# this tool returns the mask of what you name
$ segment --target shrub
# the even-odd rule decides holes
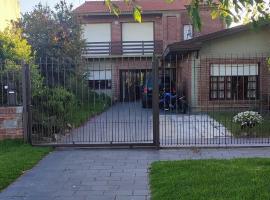
[[[233,118],[233,122],[236,123],[240,124],[242,129],[247,128],[252,128],[256,126],[258,124],[262,123],[263,119],[261,115],[257,112],[251,111],[244,111],[246,112],[241,112],[234,116]]]
[[[61,87],[54,88],[44,88],[41,92],[36,94],[33,98],[32,103],[33,101],[33,124],[35,128],[41,128],[46,134],[43,136],[51,136],[64,130],[65,130],[68,125],[68,120],[72,113],[72,107],[76,105],[76,101],[75,97],[72,93]]]

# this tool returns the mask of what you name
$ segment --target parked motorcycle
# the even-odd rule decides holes
[[[165,111],[174,110],[181,113],[185,114],[187,111],[187,104],[185,96],[180,96],[180,97],[175,94],[174,94],[171,92],[162,92],[164,93],[160,94],[159,105],[160,109],[164,109]]]

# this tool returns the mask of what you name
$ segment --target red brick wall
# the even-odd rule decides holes
[[[243,58],[231,59],[227,59],[215,58],[217,59],[209,58],[204,58],[200,60],[200,64],[196,66],[196,70],[197,78],[196,76],[197,86],[197,105],[200,110],[208,110],[218,108],[241,108],[245,109],[249,107],[260,106],[264,109],[269,109],[270,99],[270,73],[266,62],[266,58],[260,57],[262,58],[251,58],[247,59]],[[210,100],[210,94],[209,96],[210,88],[210,68],[211,64],[259,64],[259,100]],[[194,69],[193,59],[187,58],[179,58],[178,60],[177,75],[179,79],[179,84],[178,85],[182,90],[186,91],[187,99],[190,106],[191,104],[191,98],[193,94],[192,91],[192,73],[192,68]]]
[[[180,57],[179,56],[176,70],[178,83],[178,90],[184,94],[185,95],[188,102],[191,103],[191,86],[192,88],[191,81],[191,60],[187,57]]]
[[[206,109],[218,107],[230,108],[234,107],[239,108],[247,108],[251,106],[258,106],[263,105],[264,109],[268,109],[269,103],[269,96],[270,92],[269,88],[270,84],[270,75],[265,58],[251,58],[247,59],[243,58],[231,59],[213,59],[207,58],[209,59],[201,59],[200,64],[197,68],[197,86],[198,92],[197,101],[199,108],[203,109],[204,108],[208,108]],[[259,64],[259,96],[260,100],[240,100],[242,99],[236,100],[210,100],[209,94],[210,88],[210,68],[211,64],[238,64]]]
[[[111,35],[112,42],[120,42],[122,38],[122,33],[121,24],[127,22],[134,22],[134,20],[132,16],[120,16],[119,18],[114,16],[90,16],[80,17],[80,22],[81,24],[94,23],[111,23],[112,29],[111,27],[111,31],[112,37]],[[146,22],[154,22],[154,39],[157,40],[163,40],[163,35],[162,30],[163,32],[162,24],[162,20],[160,14],[156,14],[158,15],[144,15],[143,17],[143,21]]]
[[[0,140],[7,139],[23,138],[22,116],[22,107],[0,107]]]
[[[143,22],[154,22],[154,40],[163,41],[163,49],[165,49],[167,45],[176,42],[183,40],[183,25],[192,23],[186,10],[179,10],[179,12],[174,11],[162,12],[158,14],[151,14],[143,15]],[[94,23],[111,23],[111,34],[112,42],[120,42],[122,37],[121,23],[128,22],[134,22],[133,15],[123,16],[118,17],[111,15],[106,16],[83,16],[79,18],[81,24]],[[207,8],[201,8],[201,18],[203,26],[201,31],[199,32],[194,31],[194,36],[197,36],[221,30],[225,28],[225,24],[221,20],[217,19],[218,20],[212,20],[210,14],[210,10]]]
[[[202,35],[207,34],[218,31],[226,28],[225,24],[222,20],[218,19],[212,20],[210,13],[211,12],[210,9],[206,8],[202,8],[200,12],[201,17],[202,27],[201,31],[198,31],[194,30],[194,37],[196,37]],[[189,16],[187,12],[182,12],[181,15],[181,23],[182,27],[186,24],[191,24],[191,21]],[[181,28],[181,41],[183,38],[183,32]]]
[[[167,43],[172,43],[177,41],[179,40],[177,32],[178,27],[177,24],[177,17],[175,16],[167,16],[167,22],[166,33],[167,37],[165,41],[169,42]]]

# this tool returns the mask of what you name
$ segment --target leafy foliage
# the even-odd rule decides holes
[[[17,93],[18,98],[22,96],[22,91],[20,83],[22,82],[22,77],[21,75],[23,62],[27,63],[31,63],[33,59],[31,49],[31,47],[27,41],[27,40],[22,37],[22,30],[14,26],[8,28],[2,32],[0,32],[0,70],[1,81],[0,84],[2,88],[4,85],[8,85],[12,84],[14,89]],[[42,78],[40,74],[37,69],[37,65],[31,64],[30,67],[33,93],[35,93],[41,89],[42,82]],[[2,103],[7,101],[7,95],[6,91],[2,90],[0,91],[1,95],[0,99]],[[16,103],[21,103],[22,99],[18,99],[16,100],[21,101]]]
[[[21,29],[17,29],[14,27],[13,27],[5,29],[3,32],[0,32],[0,61],[3,62],[9,61],[10,62],[21,62],[22,60],[29,61],[31,57],[31,47],[28,43],[27,40],[23,39]]]
[[[52,132],[57,133],[65,129],[68,122],[68,118],[72,113],[72,107],[76,105],[76,100],[74,95],[70,92],[65,89],[60,87],[52,88],[47,88],[47,87],[32,98],[33,105],[33,119],[34,125],[41,126],[42,130],[48,134],[52,134]]]
[[[247,23],[251,21],[255,22],[269,20],[270,18],[270,8],[269,1],[265,0],[208,0],[204,1],[200,0],[192,0],[188,8],[189,13],[193,23],[196,29],[200,30],[202,25],[200,15],[200,5],[208,5],[211,9],[211,15],[213,19],[220,17],[225,21],[227,25],[229,25],[234,22],[238,22]],[[133,6],[133,12],[134,20],[138,22],[143,21],[141,16],[144,8],[140,8],[136,1],[137,0],[122,0],[127,4]],[[110,11],[118,16],[121,12],[118,6],[110,0],[104,0],[106,5],[109,7]],[[164,0],[165,2],[170,3],[174,2],[176,0]]]
[[[72,12],[73,6],[67,4],[65,0],[61,0],[58,4],[57,3],[54,10],[49,7],[40,3],[36,5],[33,11],[23,14],[21,20],[15,24],[22,29],[26,39],[32,47],[36,57],[69,57],[75,60],[80,57],[81,53],[81,49],[84,44],[84,42],[81,37],[82,32],[79,23],[75,19]]]

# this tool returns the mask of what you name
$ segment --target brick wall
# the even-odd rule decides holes
[[[23,111],[22,107],[0,107],[0,140],[7,139],[23,138],[23,134],[22,117],[22,111]]]
[[[189,104],[191,104],[191,96],[195,94],[191,94],[192,88],[192,72],[192,68],[196,67],[196,71],[197,91],[197,105],[200,110],[206,109],[208,110],[212,108],[241,108],[245,109],[249,107],[260,106],[264,109],[269,109],[270,85],[270,73],[267,66],[266,59],[262,57],[260,58],[236,58],[238,59],[230,58],[226,59],[216,58],[217,59],[209,58],[202,58],[197,66],[194,66],[191,60],[186,59],[179,61],[179,70],[182,72],[178,74],[182,81],[182,85],[186,87],[187,95]],[[210,68],[211,64],[259,64],[259,92],[259,100],[244,100],[240,99],[236,100],[210,100],[210,93],[209,95],[210,87]]]
[[[201,8],[200,13],[202,25],[202,27],[201,31],[198,31],[194,30],[194,37],[200,36],[206,34],[207,34],[218,31],[224,29],[226,27],[224,22],[220,19],[218,19],[212,20],[210,13],[211,13],[210,9],[206,7],[207,8]],[[191,24],[191,21],[189,16],[187,12],[182,12],[181,15],[181,22],[182,26],[186,24]],[[181,32],[181,41],[183,38],[183,31],[182,31]],[[181,31],[182,29],[181,27]]]
[[[178,11],[166,11],[155,14],[147,14],[143,15],[143,22],[154,22],[154,40],[159,41],[163,41],[163,50],[168,46],[166,45],[183,40],[183,26],[186,24],[191,24],[190,18],[188,15],[187,10],[180,10]],[[117,17],[113,15],[105,15],[101,16],[83,16],[79,17],[80,22],[81,24],[96,23],[111,23],[111,36],[112,42],[121,42],[122,36],[122,31],[121,24],[127,22],[134,22],[134,19],[132,15],[121,15]],[[225,28],[225,25],[220,19],[212,20],[210,14],[210,9],[206,8],[202,8],[200,12],[201,12],[201,19],[203,26],[200,32],[194,30],[194,36],[198,36],[221,30]]]
[[[184,57],[180,57],[178,61],[177,67],[176,70],[177,68],[176,74],[177,72],[177,79],[179,84],[178,85],[178,90],[185,95],[188,102],[191,103],[191,86],[192,88],[191,81],[191,60],[188,58]]]

